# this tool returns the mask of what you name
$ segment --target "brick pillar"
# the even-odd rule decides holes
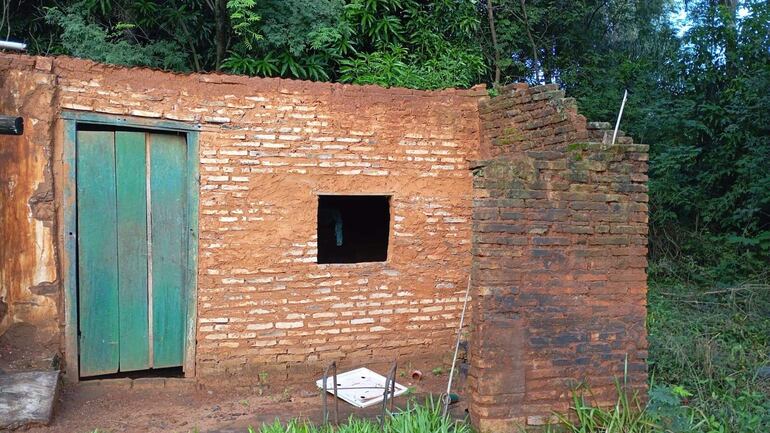
[[[533,87],[517,84],[503,89],[501,96],[481,102],[482,160],[471,165],[474,173],[473,232],[473,269],[474,310],[469,384],[471,417],[481,432],[509,432],[518,427],[542,425],[550,421],[553,411],[568,411],[571,388],[580,382],[589,384],[599,404],[610,404],[615,397],[614,378],[622,378],[627,358],[630,389],[644,389],[646,382],[646,350],[647,156],[648,146],[634,143],[622,134],[612,146],[610,124],[588,123],[577,112],[574,102],[553,85]]]

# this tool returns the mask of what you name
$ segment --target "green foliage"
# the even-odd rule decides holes
[[[402,87],[424,89],[434,89],[450,87],[470,87],[478,76],[484,72],[485,68],[481,57],[465,52],[449,52],[441,54],[439,58],[420,62],[418,58],[409,54],[405,48],[397,45],[392,45],[381,51],[366,54],[362,53],[352,59],[340,60],[340,81],[361,84],[374,84],[386,87]]]
[[[666,286],[653,284],[650,291],[648,326],[651,375],[659,385],[683,400],[704,420],[700,432],[738,432],[770,431],[770,382],[756,377],[757,369],[770,361],[770,287],[759,285],[709,290],[707,293],[684,285]],[[655,386],[650,396],[654,402],[657,394]]]
[[[442,405],[439,400],[429,398],[422,404],[408,403],[406,409],[388,414],[381,430],[378,421],[358,418],[352,416],[344,423],[337,427],[325,426],[317,426],[305,421],[294,419],[285,424],[277,420],[270,424],[265,424],[259,430],[249,427],[249,433],[382,433],[472,433],[468,423],[456,421],[442,415]]]
[[[487,68],[474,37],[479,27],[477,12],[470,1],[442,1],[431,4],[401,0],[353,0],[346,2],[339,0],[312,1],[304,0],[288,0],[279,2],[244,3],[232,4],[230,20],[234,28],[240,24],[242,12],[246,7],[261,18],[258,27],[264,39],[256,44],[236,43],[222,66],[228,71],[253,75],[272,76],[276,75],[315,80],[335,80],[354,83],[429,89],[452,87],[469,87],[476,84]]]
[[[617,388],[618,398],[616,403],[611,407],[602,407],[594,403],[590,390],[580,389],[573,391],[571,413],[567,414],[557,414],[558,424],[558,429],[548,425],[546,432],[565,431],[569,433],[662,433],[672,431],[664,428],[657,411],[645,408],[637,394],[629,395],[618,383]],[[677,409],[681,408],[679,400],[667,393],[664,397],[669,406]],[[682,426],[686,432],[695,431],[696,426],[691,422],[685,422]]]
[[[471,430],[467,423],[452,420],[448,417],[442,416],[442,405],[439,399],[428,398],[422,405],[412,403],[408,404],[404,410],[390,415],[386,420],[384,427],[384,433],[413,433],[417,432],[434,433],[471,433]]]
[[[256,0],[228,0],[227,4],[227,8],[233,32],[240,37],[240,43],[244,48],[249,50],[254,49],[258,41],[262,40],[258,25],[261,21],[261,17],[256,10]]]
[[[431,372],[434,376],[439,376],[443,374],[444,372],[444,368],[440,366],[439,366],[432,369]]]
[[[339,31],[342,12],[342,3],[338,0],[311,1],[307,0],[296,0],[257,2],[250,0],[238,0],[228,2],[230,20],[237,35],[243,39],[233,44],[229,57],[221,65],[227,71],[242,74],[268,76],[281,76],[315,80],[329,80],[331,71],[330,60],[334,56],[335,49],[342,49],[339,44],[344,44],[344,35]],[[253,17],[248,23],[244,23],[242,16]],[[242,32],[247,32],[254,37],[244,38]]]
[[[371,84],[428,89],[451,87],[469,87],[476,84],[486,69],[476,36],[479,25],[479,16],[472,2],[443,0],[430,3],[424,3],[408,0],[353,0],[347,4],[345,17],[356,56],[339,61],[340,81],[361,84]]]
[[[298,58],[306,54],[314,54],[311,46],[317,34],[328,32],[339,27],[343,13],[343,5],[342,0],[286,0],[284,1],[260,1],[257,11],[263,17],[262,31],[266,40],[262,48],[267,51],[278,52],[288,52],[294,57]]]
[[[181,70],[185,67],[184,57],[180,54],[178,45],[172,41],[161,41],[143,44],[133,43],[123,37],[120,32],[133,30],[133,26],[122,22],[115,27],[118,33],[108,34],[105,29],[93,23],[87,22],[81,11],[74,7],[64,11],[54,8],[48,8],[46,18],[49,22],[62,27],[61,42],[64,51],[75,56],[88,58],[105,63],[124,65],[138,65]]]

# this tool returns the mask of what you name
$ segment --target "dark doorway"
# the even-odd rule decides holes
[[[390,225],[390,196],[349,196],[323,195],[319,197],[317,225],[318,241],[318,263],[353,263],[387,261],[387,255]]]

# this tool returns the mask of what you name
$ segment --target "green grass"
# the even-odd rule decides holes
[[[702,414],[707,421],[702,430],[708,432],[770,432],[770,384],[755,375],[761,365],[770,365],[770,288],[766,286],[740,286],[736,288],[710,288],[705,290],[681,285],[662,285],[652,284],[650,289],[648,322],[650,349],[650,368],[653,384],[651,395],[653,401],[661,388],[677,392],[687,406]]]
[[[737,288],[714,288],[704,289],[682,284],[651,284],[650,288],[648,318],[651,389],[646,404],[636,395],[629,396],[621,392],[615,406],[608,408],[596,407],[587,390],[575,390],[570,414],[558,414],[559,425],[550,427],[548,431],[574,433],[770,433],[770,383],[757,377],[756,373],[759,366],[770,365],[770,290],[765,286],[741,286]]]
[[[266,424],[257,429],[249,427],[248,433],[381,433],[472,433],[470,426],[464,422],[452,420],[441,415],[442,407],[439,400],[429,399],[423,404],[409,403],[405,409],[387,415],[381,431],[379,421],[352,417],[338,427],[326,426],[316,426],[311,423],[294,419],[284,424],[277,420],[270,424]]]
[[[630,396],[622,391],[621,386],[618,385],[618,399],[614,406],[607,408],[597,407],[586,394],[590,395],[590,391],[584,390],[577,390],[573,392],[573,400],[570,414],[557,414],[559,421],[558,426],[548,426],[546,433],[564,432],[573,433],[660,433],[673,431],[665,427],[660,413],[643,405],[637,394]],[[682,431],[696,431],[700,427],[697,418],[680,406],[679,401],[677,399],[670,408],[677,411],[676,417],[680,418]]]

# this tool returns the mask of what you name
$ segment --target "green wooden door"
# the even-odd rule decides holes
[[[186,319],[186,292],[185,288],[187,215],[186,210],[186,144],[184,136],[133,131],[93,131],[81,130],[77,135],[78,294],[80,346],[80,377],[183,365],[184,352],[184,326]]]

